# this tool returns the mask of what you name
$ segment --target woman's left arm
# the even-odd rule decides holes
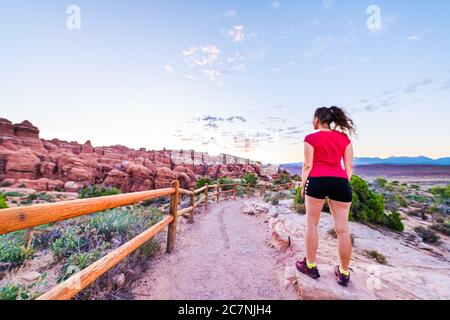
[[[314,150],[313,146],[306,142],[304,144],[304,161],[302,169],[302,196],[304,197],[305,192],[305,188],[306,182],[313,167],[313,164]]]
[[[354,154],[353,145],[351,144],[349,144],[346,149],[345,153],[344,154],[344,161],[345,169],[347,173],[349,181],[351,180],[353,173],[353,168]]]

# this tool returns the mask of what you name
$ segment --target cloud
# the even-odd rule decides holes
[[[276,9],[280,8],[281,5],[279,1],[272,1],[271,3],[271,7],[274,9]]]
[[[328,9],[332,7],[334,2],[332,1],[334,0],[323,0],[323,7],[326,9]]]
[[[245,70],[246,66],[244,63],[240,63],[242,64],[239,64],[233,67],[234,70],[239,71]]]
[[[416,92],[419,88],[424,87],[428,85],[433,83],[435,81],[431,78],[429,77],[420,81],[412,83],[406,86],[404,90],[404,93],[412,93]]]
[[[441,86],[441,89],[450,89],[450,80],[449,80],[442,85],[444,86]]]
[[[222,84],[222,82],[226,76],[226,75],[228,72],[224,70],[218,70],[210,68],[203,70],[204,75],[211,81],[218,84]]]
[[[234,26],[228,33],[231,37],[233,42],[242,42],[246,37],[245,31],[245,27],[242,25],[238,25],[240,26]]]
[[[172,66],[170,65],[164,65],[164,68],[167,72],[172,73],[174,70]]]
[[[185,77],[186,79],[195,81],[199,79],[198,78],[194,76],[190,75],[185,75]]]
[[[223,13],[223,16],[227,18],[233,18],[237,16],[237,14],[236,10],[232,9],[230,9]]]
[[[204,46],[194,46],[188,49],[182,51],[182,55],[187,59],[185,60],[193,66],[203,66],[210,65],[217,61],[221,52],[220,49],[213,45],[206,45]]]

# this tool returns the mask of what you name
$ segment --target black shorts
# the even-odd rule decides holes
[[[306,183],[305,190],[305,194],[311,197],[319,199],[324,199],[327,197],[332,200],[343,202],[352,202],[352,189],[349,182],[347,178],[331,177],[309,177]]]

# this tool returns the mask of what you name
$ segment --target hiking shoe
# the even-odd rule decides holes
[[[340,272],[340,268],[338,264],[335,269],[335,274],[337,282],[339,285],[347,287],[348,284],[350,280],[350,273],[348,276]]]
[[[303,261],[297,261],[296,263],[296,267],[298,271],[305,274],[314,279],[316,279],[320,277],[320,275],[317,267],[309,268],[308,268],[306,260],[306,258],[304,258]]]

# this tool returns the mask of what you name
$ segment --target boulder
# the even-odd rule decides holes
[[[250,202],[245,202],[241,210],[243,214],[252,215],[257,215],[261,214],[268,213],[271,206],[271,205],[262,201],[252,201]]]
[[[153,189],[154,179],[153,174],[151,170],[141,165],[132,165],[127,169],[128,177],[128,191],[133,192],[150,190]]]
[[[10,154],[7,158],[6,167],[5,169],[7,178],[16,179],[37,179],[39,175],[39,171],[41,163],[40,158],[32,151],[28,149],[22,149],[17,151]]]
[[[179,174],[178,174],[167,168],[163,167],[164,168],[160,168],[156,171],[155,180],[155,189],[165,188],[170,187],[171,182],[177,179],[178,179]]]
[[[39,150],[39,149],[43,149],[43,144],[39,137],[39,129],[31,124],[29,121],[26,120],[21,123],[14,125],[14,131],[15,135],[21,142],[23,146],[28,147]]]
[[[69,181],[64,184],[64,190],[67,192],[77,192],[82,189],[82,185],[81,187],[77,182],[73,181]]]
[[[128,192],[128,184],[129,186],[128,174],[124,172],[114,169],[109,172],[106,178],[103,183],[105,186],[118,188],[119,189],[123,192]]]

